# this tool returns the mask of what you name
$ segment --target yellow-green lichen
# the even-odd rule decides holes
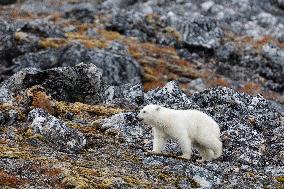
[[[18,149],[19,148],[14,148],[2,145],[1,147],[0,145],[0,158],[17,159],[19,158],[24,159],[28,159],[30,156],[27,151]]]
[[[276,180],[279,182],[284,183],[284,175],[276,177]]]

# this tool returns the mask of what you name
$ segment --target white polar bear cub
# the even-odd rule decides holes
[[[218,124],[209,116],[197,110],[176,110],[163,107],[156,105],[147,105],[139,112],[138,117],[144,121],[147,124],[151,125],[153,129],[154,140],[153,141],[153,153],[161,153],[161,150],[164,148],[168,138],[172,138],[177,140],[182,150],[183,154],[181,157],[186,159],[190,159],[192,151],[192,146],[196,147],[202,158],[199,162],[209,161],[217,158],[221,156],[222,152],[222,143],[220,139],[220,130]]]

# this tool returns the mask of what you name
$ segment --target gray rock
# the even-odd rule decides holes
[[[8,113],[8,123],[6,124],[10,125],[14,124],[18,119],[18,115],[19,116],[17,111],[12,109],[12,111],[11,109]]]
[[[64,122],[48,114],[48,113],[41,109],[35,109],[31,111],[30,110],[28,117],[28,121],[31,122],[30,128],[31,127],[32,128],[34,132],[43,136],[53,148],[57,149],[57,150],[69,153],[74,153],[78,152],[82,149],[83,149],[86,144],[86,140],[83,134],[78,131],[74,129],[69,128]]]
[[[176,28],[177,31],[181,34],[183,42],[187,45],[191,47],[201,47],[209,49],[216,48],[220,46],[220,40],[223,35],[223,31],[222,30],[218,25],[217,21],[213,19],[209,18],[200,18],[192,20],[178,19],[173,19],[170,15],[169,20],[170,18],[169,25],[172,27]]]
[[[279,69],[283,68],[282,69],[282,72],[284,72],[284,50],[276,46],[271,44],[266,44],[268,45],[263,46],[262,51],[263,55],[267,58],[273,61],[273,64],[278,64],[275,66],[279,65]]]
[[[114,104],[122,106],[130,106],[130,107],[142,105],[144,98],[143,88],[141,84],[131,85],[133,84],[124,84],[126,85],[114,86],[110,86],[105,90],[104,94],[105,100],[103,101],[107,104]]]
[[[277,4],[280,8],[284,10],[284,0],[277,0]]]
[[[54,0],[50,0],[42,2],[43,1],[30,0],[26,0],[21,4],[20,9],[21,11],[37,13],[42,13],[40,14],[46,13],[52,13],[61,10],[58,8],[59,4],[58,1]]]
[[[97,67],[91,64],[79,64],[73,67],[55,68],[42,71],[35,69],[28,68],[16,73],[10,78],[1,84],[0,89],[0,102],[12,102],[14,94],[22,94],[24,90],[32,86],[37,85],[42,85],[50,95],[54,98],[58,100],[62,100],[72,102],[76,101],[92,103],[96,103],[101,101],[101,91],[103,87],[102,78],[101,72],[97,68]]]
[[[140,82],[140,66],[125,50],[121,51],[118,49],[121,49],[113,45],[108,48],[111,50],[87,49],[80,44],[73,44],[63,49],[63,54],[61,55],[60,62],[63,66],[72,66],[82,62],[88,64],[90,63],[95,65],[99,68],[103,75],[102,75],[104,82],[110,85],[118,85],[136,82]]]
[[[1,58],[5,57],[8,52],[13,46],[14,39],[12,35],[13,34],[13,30],[11,25],[6,22],[6,21],[1,19],[0,22],[0,56]]]
[[[135,3],[135,1],[133,0],[107,0],[103,2],[102,5],[107,8],[119,8],[126,7],[128,5]]]
[[[19,31],[36,35],[36,36],[43,37],[63,38],[66,36],[61,28],[46,20],[41,19],[37,19],[30,22],[26,22],[20,29],[17,30]]]
[[[3,125],[5,122],[5,117],[3,112],[1,110],[0,113],[0,125]]]
[[[197,78],[199,79],[192,80],[189,84],[189,88],[190,90],[199,91],[199,92],[205,89],[206,87],[206,86],[201,78]]]
[[[63,17],[67,19],[73,19],[77,21],[79,21],[83,23],[93,23],[94,19],[95,11],[95,9],[93,5],[89,3],[78,3],[73,6],[70,7],[69,10],[65,10]]]
[[[157,104],[162,105],[168,107],[180,108],[184,108],[185,109],[194,105],[194,104],[184,93],[179,87],[177,82],[176,81],[172,81],[167,83],[164,87],[160,89],[158,88],[150,91],[146,93],[144,97],[145,99],[144,103],[145,105],[150,104]]]
[[[218,57],[221,61],[231,61],[231,59],[233,59],[236,54],[237,49],[234,43],[230,42],[229,42],[227,43],[226,43],[218,49],[216,53]]]
[[[203,11],[207,11],[206,12],[215,4],[214,1],[207,1],[201,4],[201,9],[202,7]]]
[[[102,50],[98,50],[96,51],[89,51],[88,55],[87,55],[96,66],[101,69],[103,74],[103,78],[106,83],[110,85],[116,85],[138,81],[140,81],[140,69],[139,65],[132,57],[124,55],[120,55],[112,53],[107,52]]]
[[[265,28],[268,27],[274,26],[277,22],[277,18],[272,15],[268,13],[263,12],[259,14],[256,19],[258,20],[259,25]]]
[[[72,101],[72,102],[76,101],[94,103],[100,101],[101,97],[100,98],[100,93],[103,86],[101,73],[95,65],[89,64],[88,65],[84,64],[78,64],[77,66],[71,67],[56,68],[39,72],[37,74],[27,75],[24,81],[26,87],[38,84],[41,84],[53,98],[60,100],[68,101]],[[38,77],[41,80],[37,80]]]
[[[24,85],[24,81],[23,81],[28,74],[34,74],[38,73],[38,70],[30,68],[16,73],[7,80],[6,80],[0,84],[0,103],[12,103],[14,100],[13,96],[20,93],[25,89]]]
[[[273,142],[271,144],[271,129],[279,127],[283,122],[281,122],[281,115],[269,105],[270,103],[260,96],[253,97],[242,93],[237,93],[230,89],[222,88],[211,90],[206,90],[200,93],[195,93],[191,99],[200,106],[200,108],[204,110],[215,118],[220,125],[224,142],[224,154],[223,156],[224,160],[229,159],[232,161],[240,161],[245,164],[254,164],[258,166],[265,166],[265,161],[272,163],[279,161],[274,158],[270,160],[266,159],[273,150],[273,154],[280,154],[269,147]],[[267,146],[267,151],[259,153],[259,151],[263,146]],[[276,120],[270,123],[266,120]],[[275,143],[281,142],[278,139]]]
[[[62,52],[60,51],[62,50],[52,49],[49,49],[41,51],[35,53],[31,52],[32,53],[27,53],[14,59],[13,60],[13,64],[14,62],[15,66],[13,70],[15,72],[17,72],[25,68],[36,68],[42,70],[50,69],[51,68],[58,67],[59,65],[59,58]]]
[[[145,125],[138,121],[137,115],[134,113],[121,113],[113,116],[109,118],[106,118],[103,122],[101,129],[108,131],[115,129],[118,130],[118,135],[123,138],[125,142],[135,148],[140,148],[146,145],[146,148],[150,149],[150,140],[149,142],[149,143],[145,143],[144,139],[148,139],[149,141],[152,137],[151,129],[149,126]]]
[[[144,12],[136,11],[132,10],[132,11],[125,12],[121,12],[119,11],[115,13],[110,21],[111,22],[106,25],[106,28],[112,30],[117,31],[127,36],[130,36],[138,38],[141,42],[148,41],[155,42],[159,44],[173,45],[177,45],[179,43],[176,38],[176,36],[170,36],[166,34],[167,27],[166,20],[165,18],[159,17],[158,14],[156,19],[155,17],[155,22],[148,19]]]
[[[87,50],[82,44],[78,43],[75,43],[68,45],[62,49],[62,54],[60,55],[59,64],[63,67],[71,67],[76,65],[82,62],[86,63],[86,64],[90,63],[90,60],[85,58],[86,54],[87,54]]]

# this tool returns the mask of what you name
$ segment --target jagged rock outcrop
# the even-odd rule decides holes
[[[30,112],[29,111],[28,120],[31,123],[30,126],[35,133],[38,134],[42,135],[47,142],[57,150],[69,153],[77,153],[81,150],[83,149],[86,144],[86,140],[83,134],[74,129],[69,128],[64,122],[60,120],[55,117],[48,114],[48,113],[41,109],[35,109]]]

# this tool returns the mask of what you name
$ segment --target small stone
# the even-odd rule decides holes
[[[15,110],[10,110],[8,113],[9,116],[8,123],[6,124],[10,125],[14,124],[18,119],[18,112]]]
[[[74,114],[70,112],[67,112],[64,117],[69,120],[72,120],[74,118]]]
[[[215,4],[213,1],[207,1],[201,4],[201,8],[206,12]]]
[[[184,77],[180,77],[179,79],[178,77],[178,82],[183,83],[189,83],[191,80],[188,78]]]
[[[69,153],[75,153],[80,151],[86,144],[86,140],[83,134],[78,131],[74,129],[69,128],[64,122],[48,114],[48,113],[41,109],[35,109],[30,112],[29,111],[28,120],[31,124],[30,125],[34,132],[43,136],[48,142],[51,146],[60,151],[66,152]]]
[[[263,27],[265,28],[267,27],[274,26],[276,24],[277,20],[277,18],[270,14],[269,13],[261,12],[258,16],[257,14],[257,19],[259,24]]]
[[[1,110],[0,113],[0,125],[3,125],[5,123],[5,119],[4,114]]]
[[[206,86],[201,78],[197,78],[199,79],[192,80],[189,84],[191,90],[201,91],[205,89],[206,87]]]

